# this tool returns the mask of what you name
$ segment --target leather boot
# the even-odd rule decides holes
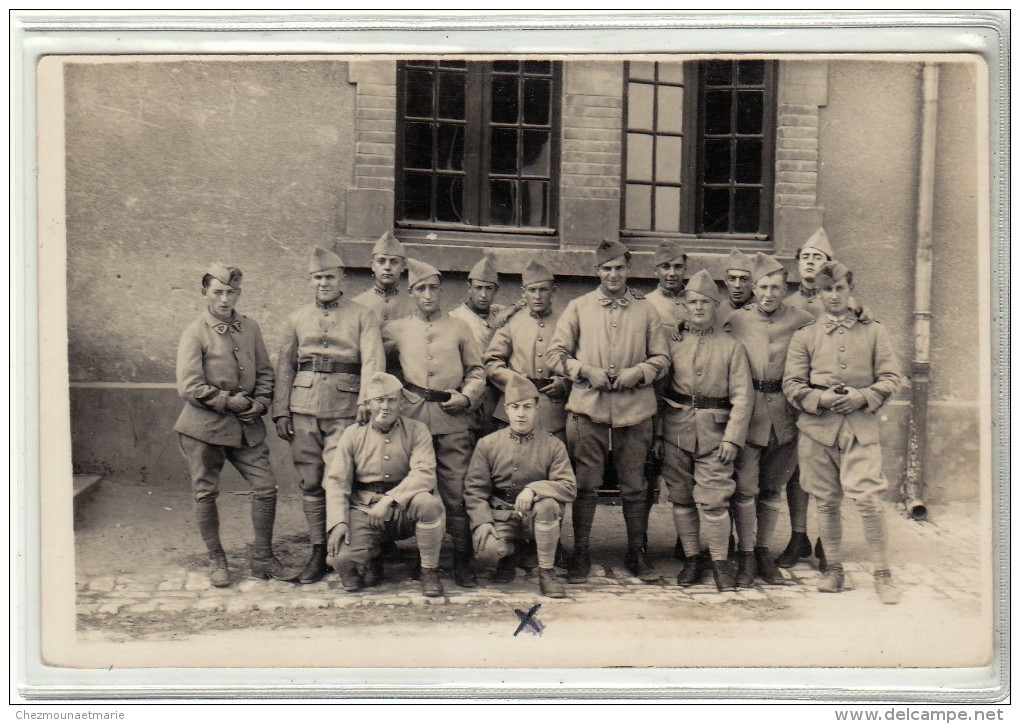
[[[889,570],[876,570],[874,573],[874,583],[876,591],[882,603],[888,605],[894,605],[900,603],[900,591],[894,584]]]
[[[843,590],[845,580],[845,576],[842,564],[833,564],[827,567],[826,571],[820,578],[817,584],[817,591],[825,593],[837,593]]]
[[[785,585],[786,581],[776,563],[772,559],[768,547],[755,547],[754,553],[759,577],[767,583],[774,585]]]
[[[538,562],[536,542],[533,540],[522,540],[519,548],[520,552],[516,561],[516,565],[524,569],[529,571],[538,567]]]
[[[566,598],[565,588],[553,569],[539,569],[539,582],[542,595],[552,598]]]
[[[421,565],[420,558],[416,558],[409,563],[408,574],[409,579],[414,580],[420,580],[421,578],[423,569]]]
[[[457,585],[463,588],[476,588],[478,584],[476,575],[473,566],[473,558],[467,553],[454,551],[454,578]]]
[[[210,583],[216,587],[225,587],[230,585],[230,574],[226,557],[224,552],[222,550],[209,552],[210,568]]]
[[[791,568],[802,558],[806,558],[811,556],[811,544],[805,533],[801,532],[793,532],[786,548],[779,556],[776,560],[776,565],[782,568]]]
[[[589,543],[587,539],[579,540],[575,540],[575,549],[568,569],[567,578],[567,582],[573,584],[579,584],[587,582],[590,572],[591,565],[589,549]]]
[[[819,537],[816,542],[814,549],[814,554],[818,561],[818,569],[820,573],[825,573],[827,566],[826,558],[821,538]]]
[[[373,587],[379,584],[383,576],[383,562],[380,555],[369,562],[363,574],[363,582],[365,587]]]
[[[438,568],[421,568],[421,584],[423,596],[430,597],[440,597],[444,595],[444,590],[440,577]]]
[[[518,555],[514,553],[503,558],[498,561],[494,576],[494,582],[498,584],[508,584],[514,580],[516,576],[516,570],[518,562]]]
[[[697,553],[687,558],[677,580],[677,584],[682,587],[688,587],[700,584],[703,580],[705,569],[707,562],[707,556],[703,553]]]
[[[458,517],[447,516],[447,530],[451,537],[453,545],[453,571],[456,584],[463,588],[474,588],[478,585],[474,567],[474,560],[469,523],[466,516]]]
[[[684,549],[684,546],[681,538],[677,536],[674,548],[674,557],[682,563],[685,563],[688,559]]]
[[[318,582],[325,576],[329,569],[326,564],[326,548],[325,544],[314,544],[309,558],[304,567],[301,571],[298,579],[301,584],[310,584]]]
[[[567,582],[573,584],[579,584],[587,582],[591,567],[589,544],[590,536],[597,506],[597,491],[579,491],[572,505],[574,541],[574,554],[568,568]]]
[[[736,588],[752,588],[754,585],[754,581],[756,573],[756,559],[753,551],[738,551],[737,556],[737,571],[735,579]]]
[[[275,557],[272,548],[272,539],[276,507],[276,498],[256,498],[252,500],[252,510],[251,514],[254,531],[255,541],[251,564],[252,568],[252,574],[255,578],[272,579],[289,582],[297,580],[300,574],[298,569],[286,566]]]
[[[292,582],[298,579],[300,572],[295,568],[291,568],[286,566],[270,552],[268,555],[264,554],[257,554],[252,558],[251,565],[253,577],[263,579],[271,579],[288,582]]]
[[[625,564],[631,573],[645,583],[652,583],[660,581],[661,578],[648,559],[644,550],[640,546],[628,551],[625,560]]]
[[[713,576],[718,592],[736,591],[736,582],[733,569],[733,562],[728,560],[720,561],[713,560],[711,563]]]
[[[346,564],[340,568],[338,572],[341,580],[341,584],[345,591],[350,592],[356,592],[362,589],[364,585],[363,577],[353,564]]]
[[[645,535],[647,531],[647,508],[644,500],[636,503],[625,500],[623,504],[623,514],[626,527],[628,543],[628,551],[625,558],[625,564],[632,575],[647,583],[659,582],[660,577],[648,560],[644,546]]]

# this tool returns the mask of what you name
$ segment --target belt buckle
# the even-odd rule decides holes
[[[322,365],[321,363],[325,360],[323,358],[316,356],[312,358],[312,371],[316,373],[323,372]]]
[[[703,399],[701,395],[697,394],[693,394],[691,397],[692,401],[692,407],[699,408],[699,410],[702,406],[701,403],[702,399]]]

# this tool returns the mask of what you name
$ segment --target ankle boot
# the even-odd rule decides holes
[[[438,568],[421,568],[421,584],[423,596],[430,597],[440,597],[444,595],[444,591],[442,583],[440,579]]]
[[[345,591],[350,592],[356,592],[362,589],[364,585],[363,577],[353,564],[348,563],[340,567],[338,572],[341,580],[341,584]]]
[[[817,591],[825,593],[837,593],[843,590],[845,580],[845,576],[842,564],[833,564],[828,566],[825,572],[820,578],[817,584]]]
[[[786,548],[775,561],[777,566],[784,568],[788,568],[792,567],[802,558],[806,558],[811,556],[811,544],[805,533],[799,532],[793,532]]]
[[[216,587],[225,587],[230,585],[230,574],[226,557],[224,552],[222,550],[209,552],[210,568],[210,583]]]
[[[518,555],[514,553],[499,560],[494,575],[494,582],[498,584],[508,584],[514,580],[516,576],[516,570],[518,562]]]
[[[454,578],[457,585],[463,588],[474,588],[478,585],[476,575],[473,566],[473,559],[470,555],[463,551],[454,551]]]
[[[643,582],[651,583],[660,581],[660,576],[648,560],[643,548],[637,547],[628,551],[625,560],[625,564],[631,574],[638,578]]]
[[[900,603],[900,592],[893,582],[890,571],[886,569],[874,571],[874,584],[880,600],[883,604],[890,605],[894,605]]]
[[[738,551],[737,556],[737,571],[735,579],[736,588],[752,588],[757,570],[755,555],[753,551]]]
[[[677,584],[682,587],[689,587],[694,585],[698,585],[703,581],[707,558],[703,553],[697,553],[687,558],[677,580]]]
[[[587,582],[590,572],[591,566],[589,548],[589,543],[587,539],[575,542],[575,550],[567,574],[567,582],[573,584],[579,584]]]
[[[825,574],[827,567],[827,562],[821,538],[820,537],[816,540],[816,544],[814,548],[814,554],[818,561],[818,571]]]
[[[365,587],[373,587],[379,584],[383,576],[383,563],[380,555],[369,562],[363,574],[363,582]]]
[[[736,591],[736,582],[733,569],[733,562],[726,560],[718,561],[712,560],[711,565],[714,579],[718,592]]]
[[[286,566],[275,557],[272,547],[272,540],[276,506],[276,497],[271,498],[253,498],[252,503],[251,515],[255,539],[252,560],[252,573],[254,577],[266,579],[270,578],[288,582],[298,580],[301,571]]]
[[[318,582],[325,576],[328,571],[326,564],[326,548],[325,544],[314,544],[309,558],[299,575],[299,582],[303,584],[310,584]]]
[[[524,540],[520,542],[519,551],[516,560],[516,565],[528,571],[538,567],[538,561],[537,546],[535,540]],[[514,547],[517,548],[517,543]]]
[[[566,598],[565,588],[553,569],[539,569],[539,582],[542,595],[552,598]]]
[[[252,573],[253,577],[263,579],[271,579],[288,582],[296,581],[301,573],[295,568],[286,567],[271,551],[256,551],[251,562]]]
[[[625,558],[625,564],[632,575],[647,583],[658,582],[661,578],[647,558],[644,545],[645,535],[647,531],[647,508],[644,501],[634,502],[623,500],[623,514],[627,533],[628,545],[628,551]]]
[[[760,578],[769,584],[776,585],[785,585],[786,581],[776,563],[772,560],[770,552],[768,548],[759,546],[754,549],[755,560],[757,565],[757,571]]]

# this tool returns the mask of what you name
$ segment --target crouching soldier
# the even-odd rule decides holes
[[[881,493],[889,487],[882,470],[878,422],[874,414],[895,393],[901,382],[898,362],[886,329],[876,322],[857,318],[850,306],[850,295],[853,289],[853,273],[840,262],[828,262],[815,278],[826,314],[795,332],[789,347],[782,388],[789,402],[801,411],[797,424],[800,431],[798,451],[802,487],[817,501],[820,533],[827,557],[827,567],[817,586],[820,592],[840,592],[845,581],[841,552],[842,528],[840,509],[844,495],[852,499],[861,515],[867,544],[874,564],[874,585],[882,603],[898,604],[899,592],[892,581],[886,556],[887,536]]]
[[[691,278],[685,289],[686,321],[680,324],[668,342],[672,366],[670,383],[664,394],[666,404],[660,418],[657,445],[663,445],[663,476],[669,492],[677,533],[689,555],[678,577],[678,585],[685,587],[700,583],[709,558],[717,588],[720,592],[736,589],[735,576],[727,556],[731,523],[729,501],[735,490],[734,461],[746,439],[752,404],[752,382],[746,352],[739,341],[715,327],[715,316],[720,300],[718,289],[707,271],[701,270]]]
[[[553,434],[535,427],[539,406],[539,391],[529,379],[515,373],[508,373],[504,393],[504,405],[510,426],[484,437],[475,449],[465,481],[465,501],[470,519],[476,557],[496,566],[496,583],[509,583],[515,576],[519,553],[523,539],[533,537],[537,548],[540,587],[543,595],[554,598],[565,598],[565,590],[554,569],[554,560],[560,535],[560,524],[565,505],[575,499],[577,491],[575,478],[564,443]]]
[[[344,590],[356,591],[382,577],[380,554],[383,539],[399,540],[415,536],[420,553],[422,593],[435,598],[444,594],[438,568],[445,523],[444,507],[436,492],[436,461],[430,433],[424,424],[401,415],[404,397],[400,381],[388,373],[376,372],[368,383],[366,395],[370,416],[369,424],[346,427],[328,464],[324,484],[326,493],[328,540],[328,563],[339,572]]]
[[[210,582],[219,588],[230,585],[228,562],[220,540],[217,501],[219,475],[227,459],[253,488],[251,512],[255,541],[251,566],[254,577],[291,581],[298,578],[300,571],[287,568],[273,555],[272,540],[278,488],[271,468],[263,416],[267,411],[273,395],[274,375],[258,323],[234,310],[241,293],[242,270],[214,263],[204,274],[201,285],[208,307],[183,333],[178,350],[176,366],[177,389],[186,403],[174,427],[191,476],[197,522],[211,562]]]

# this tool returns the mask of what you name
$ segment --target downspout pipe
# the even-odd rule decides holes
[[[939,64],[926,61],[922,68],[923,106],[917,218],[915,248],[914,327],[914,354],[911,379],[911,411],[908,430],[906,462],[901,488],[901,493],[906,511],[914,520],[926,520],[927,509],[923,501],[926,479],[927,437],[927,421],[930,375],[930,348],[932,249],[937,116],[939,96]]]

